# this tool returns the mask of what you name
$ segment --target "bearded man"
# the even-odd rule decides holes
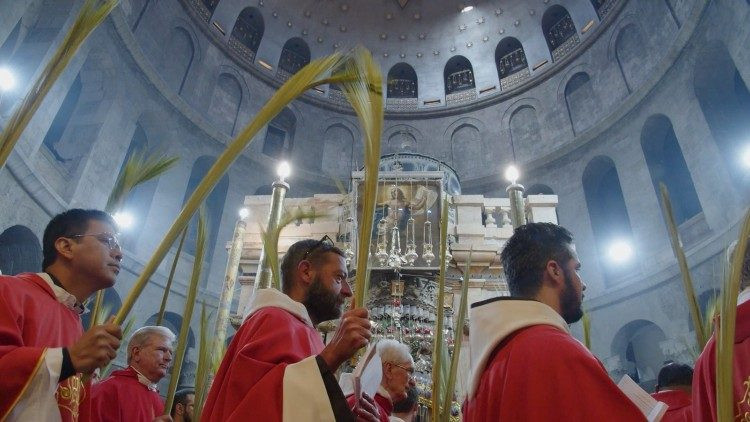
[[[367,344],[371,336],[368,312],[363,308],[353,309],[341,315],[341,309],[345,299],[351,295],[344,253],[326,236],[319,241],[305,239],[290,246],[280,265],[282,290],[262,289],[256,292],[248,307],[248,315],[231,342],[211,387],[202,415],[203,421],[347,421],[355,419],[355,415],[348,405],[334,375],[339,366]],[[341,321],[330,343],[324,347],[320,334],[314,328],[319,322],[341,317]],[[372,399],[364,398],[356,408],[356,418],[376,422],[378,413]]]
[[[572,242],[572,235],[563,227],[548,223],[531,223],[518,228],[502,250],[501,259],[511,296],[491,299],[473,304],[470,319],[470,390],[464,409],[464,421],[613,421],[640,421],[646,419],[639,410],[612,381],[598,359],[570,334],[568,325],[579,320],[583,314],[581,307],[585,285],[579,276],[580,264]]]

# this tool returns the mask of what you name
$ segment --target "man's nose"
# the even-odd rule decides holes
[[[348,281],[344,280],[342,284],[342,288],[340,292],[341,295],[347,298],[352,296],[352,293],[351,288]]]

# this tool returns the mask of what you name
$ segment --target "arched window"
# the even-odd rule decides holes
[[[226,199],[229,183],[228,177],[225,174],[208,196],[204,202],[207,214],[207,240],[204,259],[209,263],[215,248],[223,210]],[[193,192],[215,161],[215,158],[207,156],[202,156],[197,159],[193,165],[183,201],[183,205]],[[184,246],[184,251],[194,256],[196,252],[197,224],[197,212],[190,224]],[[206,278],[205,277],[202,282],[205,287]]]
[[[648,391],[652,390],[656,383],[658,373],[664,362],[664,356],[659,344],[667,339],[662,329],[651,321],[639,319],[629,322],[616,333],[611,344],[611,354],[620,358],[622,374],[612,374],[618,378],[626,374]]]
[[[213,13],[220,1],[221,0],[201,0],[201,3],[206,7],[209,12]]]
[[[567,10],[563,7],[559,5],[555,5],[548,8],[545,12],[542,18],[542,30],[554,62],[563,57],[568,53],[580,42],[578,37],[576,28]]]
[[[306,42],[299,37],[295,37],[288,40],[284,45],[282,49],[278,65],[278,70],[279,76],[285,79],[293,75],[303,67],[310,63],[311,55],[310,50]]]
[[[63,163],[71,161],[78,157],[82,154],[74,148],[66,148],[60,143],[67,127],[76,108],[81,95],[82,85],[80,74],[78,74],[74,80],[54,118],[43,140],[43,144],[50,152],[58,162]]]
[[[594,236],[605,277],[610,284],[627,274],[632,272],[632,265],[628,265],[633,259],[623,263],[613,262],[612,247],[617,242],[627,242],[632,243],[632,231],[617,171],[613,161],[607,156],[598,156],[591,160],[584,170],[583,177],[583,186],[587,207]]]
[[[236,21],[231,34],[231,46],[240,50],[242,58],[251,63],[253,62],[264,32],[264,22],[261,14],[259,10],[253,7],[247,7],[241,11]]]
[[[706,46],[696,58],[694,73],[694,90],[700,106],[715,142],[725,161],[727,169],[734,184],[745,193],[750,182],[745,164],[741,160],[748,150],[748,134],[750,134],[750,93],[745,82],[736,67],[732,58],[724,45],[717,41]]]
[[[582,132],[595,124],[599,115],[601,112],[598,98],[593,88],[589,75],[584,72],[578,72],[572,76],[567,83],[564,91],[566,104],[574,135]]]
[[[222,72],[219,76],[211,98],[209,114],[216,125],[221,131],[230,135],[234,134],[242,101],[242,89],[240,84],[232,74]]]
[[[289,157],[293,148],[296,125],[296,118],[293,112],[287,108],[281,111],[268,125],[263,146],[263,153],[271,157],[276,158]]]
[[[0,234],[0,271],[5,275],[13,275],[24,272],[38,272],[42,270],[42,249],[39,241],[35,234],[27,227],[19,225],[15,225],[7,229]]]
[[[681,149],[675,134],[670,120],[664,115],[656,115],[648,118],[643,126],[641,134],[641,145],[648,167],[651,178],[657,197],[660,197],[659,182],[664,183],[669,191],[674,216],[677,224],[681,224],[702,211],[701,206]]]
[[[445,91],[447,95],[463,91],[471,90],[475,90],[475,83],[472,65],[468,59],[459,55],[451,58],[446,64],[444,70]]]
[[[498,43],[495,52],[495,61],[502,89],[506,90],[511,88],[525,78],[517,77],[518,80],[507,80],[511,75],[529,76],[528,64],[524,50],[519,40],[513,37],[506,37]]]
[[[389,71],[387,77],[387,98],[418,98],[418,82],[416,73],[413,67],[406,63],[401,62],[393,66]]]
[[[610,10],[615,3],[615,1],[611,0],[591,0],[592,5],[597,13],[600,20],[603,20]]]
[[[190,68],[194,59],[195,49],[191,36],[184,28],[176,27],[171,30],[165,49],[161,66],[161,71],[164,79],[168,86],[177,93],[181,93],[185,85]]]
[[[457,127],[451,135],[451,143],[452,165],[461,179],[472,175],[478,173],[483,164],[485,153],[480,132],[478,128],[471,124],[465,123]]]

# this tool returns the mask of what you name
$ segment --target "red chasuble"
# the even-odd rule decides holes
[[[560,315],[547,305],[535,301],[500,298],[474,304],[470,318],[470,355],[472,372],[469,395],[463,409],[465,422],[504,421],[609,421],[644,421],[645,417],[611,380],[601,363],[578,341],[569,334],[567,325]]]
[[[668,409],[667,411],[661,420],[661,422],[692,422],[692,407],[691,409],[692,400],[690,394],[684,391],[678,390],[666,390],[651,394],[655,399],[668,405]]]
[[[736,420],[750,420],[750,301],[746,301],[737,307],[736,326],[735,333],[733,383],[734,396],[733,401]],[[715,336],[712,336],[696,362],[693,379],[692,398],[694,419],[700,421],[717,421],[717,415],[715,381],[716,377],[716,351]]]
[[[58,348],[74,344],[82,335],[82,327],[79,315],[58,301],[53,291],[44,279],[33,273],[25,273],[15,276],[0,276],[0,421],[20,410],[15,406],[49,406],[48,401],[57,401],[61,419],[65,421],[76,421],[80,416],[86,416],[88,412],[84,411],[86,386],[82,385],[80,375],[70,377],[58,385],[56,390],[48,395],[36,391],[33,385],[40,370],[47,373],[45,357],[48,348]],[[27,394],[36,393],[41,394],[31,399],[34,403],[27,403]]]
[[[153,391],[139,381],[137,373],[130,367],[129,368],[112,372],[111,376],[92,386],[91,401],[91,421],[110,422],[150,422],[156,417],[164,414],[164,403],[157,391]]]
[[[315,357],[325,348],[320,335],[313,327],[302,304],[273,289],[264,289],[257,292],[251,302],[248,317],[233,338],[214,380],[202,413],[202,422],[244,421],[260,421],[269,422],[286,420],[309,421],[334,421],[334,414]]]
[[[379,414],[379,422],[389,422],[393,409],[393,405],[390,399],[378,391],[375,395],[373,399],[377,407]],[[346,397],[349,407],[353,409],[355,402],[354,394]],[[378,389],[383,389],[382,384]]]

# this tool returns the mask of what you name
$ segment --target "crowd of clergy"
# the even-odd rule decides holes
[[[99,210],[71,209],[52,218],[43,235],[43,262],[41,272],[0,276],[0,421],[191,421],[194,416],[194,389],[179,389],[170,409],[166,409],[157,385],[168,373],[173,359],[175,334],[163,326],[139,327],[125,340],[122,329],[112,319],[84,331],[81,321],[86,302],[96,291],[114,286],[123,257],[112,216]],[[322,240],[300,240],[290,247],[280,263],[281,289],[260,289],[251,299],[246,318],[234,336],[213,379],[200,416],[202,421],[416,421],[418,404],[414,363],[408,346],[393,340],[382,340],[375,344],[382,378],[375,394],[366,394],[356,381],[349,389],[337,377],[343,364],[369,345],[373,337],[367,308],[342,309],[351,295],[345,254],[326,237]],[[569,325],[581,320],[585,285],[579,274],[581,264],[575,250],[573,235],[561,226],[548,223],[529,223],[518,228],[502,249],[501,260],[511,295],[471,304],[469,328],[469,366],[467,394],[461,399],[463,421],[632,421],[653,420],[614,383],[599,360],[570,333]],[[716,421],[715,371],[716,343],[712,336],[693,367],[670,361],[660,370],[654,398],[668,406],[662,421]],[[750,256],[746,255],[737,313],[733,379],[736,420],[750,420]],[[111,364],[119,352],[125,354],[127,366],[101,378],[98,370]],[[338,320],[337,328],[325,344],[315,326],[328,320]]]

